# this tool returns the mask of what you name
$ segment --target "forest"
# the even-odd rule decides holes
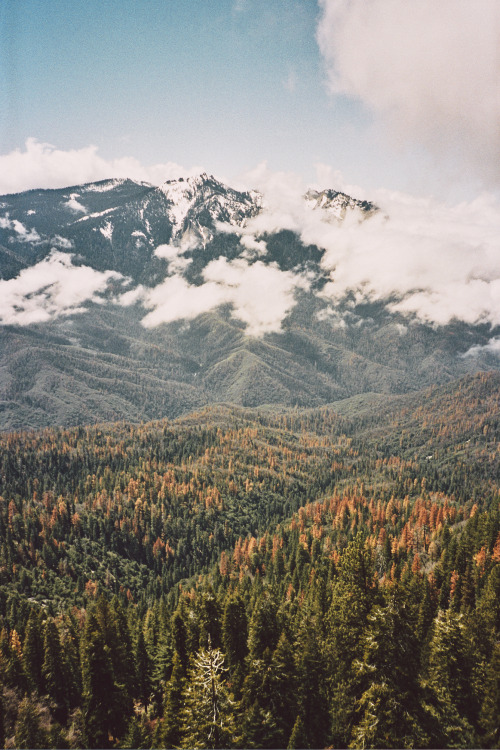
[[[500,743],[500,426],[498,414],[499,374],[483,373],[421,392],[384,399],[350,399],[342,409],[252,409],[215,405],[188,416],[133,425],[125,422],[0,434],[0,748],[427,748],[498,747]]]

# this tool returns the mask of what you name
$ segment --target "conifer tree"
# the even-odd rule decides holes
[[[187,673],[188,663],[187,630],[180,606],[174,614],[172,620],[172,641],[174,649],[177,652],[183,671],[185,677]]]
[[[374,606],[368,617],[368,626],[363,638],[363,657],[352,664],[359,681],[361,695],[356,706],[356,722],[351,731],[351,747],[396,748],[419,747],[426,746],[427,740],[421,729],[423,715],[420,708],[419,669],[419,650],[413,624],[409,618],[403,597],[394,592],[386,607]]]
[[[88,747],[93,748],[108,748],[112,741],[109,737],[120,738],[126,730],[127,719],[130,714],[129,699],[124,686],[115,682],[113,667],[111,656],[94,609],[88,614],[82,644],[82,676],[84,721]]]
[[[42,667],[42,675],[44,691],[58,704],[58,710],[56,714],[59,720],[65,721],[67,715],[68,705],[68,693],[65,667],[59,635],[56,625],[53,619],[49,618],[45,624],[44,633],[44,657]]]
[[[235,715],[235,703],[225,684],[224,675],[225,671],[222,651],[210,648],[201,650],[196,655],[186,688],[183,715],[183,748],[228,748],[238,745]]]
[[[486,671],[486,676],[484,688],[484,697],[481,709],[480,721],[487,746],[494,748],[500,746],[500,643],[496,643],[493,652],[491,660]]]
[[[362,658],[362,639],[369,611],[377,599],[378,593],[374,581],[374,569],[369,551],[365,547],[363,539],[359,534],[344,551],[338,565],[338,575],[333,587],[331,603],[327,614],[325,640],[328,672],[330,676],[329,693],[329,701],[332,711],[332,736],[334,744],[345,747],[349,744],[351,727],[354,721],[354,713],[360,688],[358,675],[352,668],[353,660]]]
[[[329,709],[326,692],[327,680],[324,657],[320,648],[321,633],[317,617],[309,611],[305,613],[304,618],[300,626],[295,647],[295,653],[297,677],[297,694],[299,710],[298,723],[294,728],[295,733],[292,746],[307,748],[327,747],[329,730]],[[304,743],[298,746],[298,742]]]
[[[166,748],[174,748],[179,746],[181,742],[182,730],[181,713],[183,702],[183,695],[185,684],[184,670],[182,664],[179,654],[175,651],[173,659],[172,674],[166,692],[166,697],[164,709],[164,715],[162,735],[162,746]]]
[[[467,642],[465,638],[463,616],[451,610],[439,612],[435,620],[433,636],[430,644],[429,653],[428,682],[433,694],[440,733],[438,737],[431,737],[431,742],[437,746],[468,747],[474,746],[476,740],[473,728],[474,719],[477,714],[477,699],[472,690],[470,655]]]
[[[135,654],[136,680],[135,695],[145,708],[148,706],[151,695],[151,690],[152,686],[151,681],[152,662],[146,648],[143,631],[140,626],[138,633]]]
[[[241,683],[243,676],[243,671],[244,661],[248,651],[247,641],[248,635],[248,627],[246,611],[243,601],[238,595],[232,595],[227,600],[225,605],[222,626],[222,642],[228,666],[231,672],[233,682],[235,685],[235,693],[239,693]]]
[[[27,683],[31,691],[35,691],[42,692],[43,688],[42,667],[44,656],[43,641],[40,621],[35,609],[31,609],[26,626],[25,635],[22,652],[22,660],[24,672],[26,676]]]

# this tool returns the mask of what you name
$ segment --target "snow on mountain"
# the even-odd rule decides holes
[[[341,192],[330,189],[319,191],[311,189],[306,193],[305,198],[307,204],[314,209],[321,209],[325,211],[329,218],[339,220],[344,220],[348,211],[358,210],[366,214],[370,214],[375,213],[378,209],[374,204],[368,201],[361,201]]]
[[[172,240],[177,240],[188,233],[192,241],[193,233],[201,238],[204,243],[213,236],[216,222],[221,222],[241,226],[246,219],[257,214],[262,205],[260,193],[253,192],[239,192],[219,182],[213,177],[204,173],[199,176],[176,180],[168,180],[159,187],[159,191],[168,199],[168,216],[172,223]]]

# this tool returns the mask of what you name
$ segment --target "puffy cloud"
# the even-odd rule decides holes
[[[4,217],[0,217],[0,228],[14,231],[18,236],[18,240],[25,242],[37,242],[41,239],[38,233],[35,229],[28,230],[19,220],[10,220],[8,212]]]
[[[282,271],[274,265],[267,265],[259,261],[250,265],[242,258],[231,261],[221,257],[208,264],[203,273],[205,283],[199,286],[190,285],[185,279],[178,275],[168,277],[161,285],[143,292],[143,304],[151,310],[143,320],[143,326],[150,327],[183,319],[190,320],[223,304],[230,304],[233,309],[233,316],[246,324],[246,334],[259,337],[266,333],[279,331],[283,320],[295,303],[294,296],[295,289],[307,286],[307,282],[303,277]]]
[[[417,0],[320,0],[322,11],[317,30],[318,43],[326,63],[331,92],[359,99],[389,126],[393,138],[417,142],[427,148],[438,158],[451,157],[486,183],[498,185],[500,181],[500,88],[498,84],[500,77],[500,3],[496,0]]]
[[[183,253],[189,248],[183,244],[179,245],[164,244],[158,246],[154,252],[154,256],[167,260],[169,265],[169,271],[174,274],[182,273],[193,260],[190,258],[183,257]]]
[[[500,337],[493,337],[485,346],[478,345],[471,347],[466,353],[462,355],[465,358],[472,357],[476,357],[481,354],[488,353],[496,355],[500,357]]]
[[[200,166],[187,170],[172,162],[145,167],[136,158],[128,157],[108,160],[99,155],[97,147],[92,145],[79,149],[60,150],[49,144],[42,143],[30,137],[26,142],[24,150],[16,149],[8,154],[0,155],[0,194],[7,194],[37,188],[58,188],[111,178],[129,178],[139,181],[144,181],[159,185],[166,180],[199,174],[202,170]]]
[[[439,203],[431,198],[414,198],[408,195],[379,190],[369,197],[382,209],[369,219],[361,220],[358,212],[348,215],[343,223],[334,220],[321,209],[314,209],[303,200],[304,186],[288,174],[270,173],[262,164],[257,173],[265,197],[263,213],[248,221],[244,229],[246,236],[257,237],[263,232],[289,229],[298,233],[305,244],[315,244],[324,249],[323,268],[331,276],[321,295],[334,302],[353,290],[359,298],[386,300],[392,309],[437,324],[445,324],[455,318],[471,323],[488,322],[494,325],[500,324],[500,205],[496,196],[485,193],[473,201],[452,206]],[[331,175],[327,167],[322,167],[320,177]],[[339,174],[340,186],[345,187]]]
[[[84,205],[80,203],[77,199],[80,197],[78,193],[71,193],[69,200],[64,203],[66,206],[76,213],[82,212],[86,214],[87,210]]]
[[[110,280],[122,278],[120,274],[112,271],[100,272],[85,266],[74,266],[70,255],[57,251],[53,251],[49,256],[34,266],[21,271],[17,278],[9,280],[0,280],[0,324],[26,325],[50,320],[59,316],[83,312],[83,304],[89,301],[99,301]]]
[[[323,264],[332,277],[322,293],[334,299],[344,294],[346,290],[354,290],[364,297],[383,300],[392,299],[390,309],[404,313],[413,313],[426,322],[445,324],[456,318],[469,323],[488,322],[494,325],[500,324],[500,206],[489,196],[452,207],[437,204],[430,199],[415,200],[400,194],[386,195],[379,194],[379,204],[384,209],[379,214],[363,222],[352,220],[341,226],[312,224],[302,234],[304,241],[318,244],[326,249]]]

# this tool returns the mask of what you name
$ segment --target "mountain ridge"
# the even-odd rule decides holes
[[[196,177],[167,181],[160,187],[131,180],[108,180],[60,189],[30,191],[0,197],[0,284],[7,293],[5,307],[0,307],[0,425],[1,430],[119,419],[137,420],[179,415],[213,402],[231,402],[245,406],[273,405],[316,407],[364,393],[395,394],[418,390],[429,385],[451,381],[479,370],[498,370],[500,362],[485,346],[498,329],[455,321],[438,327],[392,311],[382,302],[371,302],[348,295],[331,306],[320,293],[330,278],[323,265],[324,249],[304,242],[296,231],[272,229],[258,218],[265,215],[265,197],[256,191],[238,192],[205,173]],[[350,211],[356,221],[368,220],[379,212],[376,206],[331,189],[306,193],[303,204],[340,226]],[[249,319],[266,311],[256,335],[248,335]],[[153,309],[159,318],[145,328],[145,311]],[[476,346],[476,356],[464,356]]]

